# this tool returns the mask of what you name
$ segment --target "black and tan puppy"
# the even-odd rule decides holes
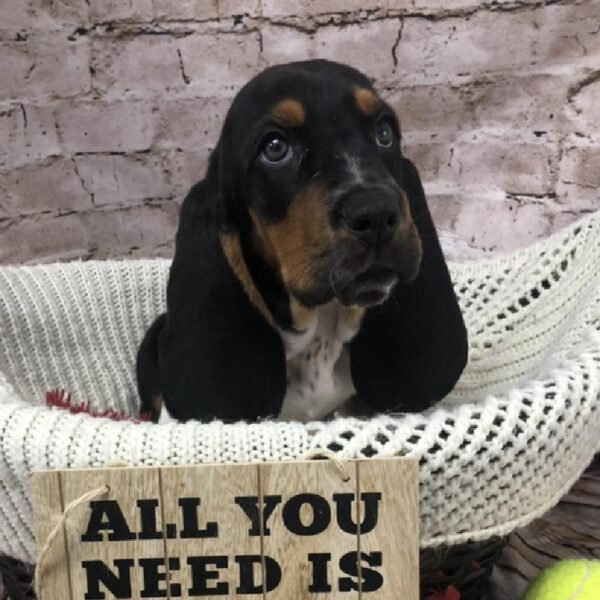
[[[427,408],[450,392],[463,369],[467,355],[466,331],[415,166],[400,154],[400,129],[393,111],[376,93],[365,76],[348,66],[320,60],[270,67],[240,90],[228,113],[204,180],[193,187],[183,204],[167,292],[167,310],[149,329],[138,353],[137,375],[143,409],[158,418],[161,410],[177,420],[199,419],[254,420],[270,416],[304,421],[326,417],[355,393],[370,408],[379,411],[417,411]]]

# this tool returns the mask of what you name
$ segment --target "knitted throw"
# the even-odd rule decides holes
[[[423,547],[506,534],[549,509],[578,477],[600,445],[600,212],[531,247],[504,257],[450,267],[470,336],[470,362],[451,397],[425,414],[385,416],[369,419],[345,419],[309,424],[265,422],[253,424],[196,423],[155,425],[112,420],[45,407],[45,391],[61,387],[72,393],[74,403],[88,402],[97,411],[112,409],[134,416],[138,410],[134,377],[135,351],[147,327],[164,308],[168,260],[75,263],[0,268],[0,551],[29,562],[35,560],[28,478],[31,469],[101,466],[115,459],[138,465],[277,460],[294,459],[313,447],[327,447],[344,457],[406,455],[420,458],[421,530]]]

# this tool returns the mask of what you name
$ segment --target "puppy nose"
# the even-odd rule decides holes
[[[341,212],[343,224],[354,236],[371,245],[383,245],[391,240],[399,227],[399,200],[396,195],[385,192],[359,192],[351,195],[345,202]]]

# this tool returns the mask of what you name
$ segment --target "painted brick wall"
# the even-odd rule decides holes
[[[379,0],[0,0],[0,263],[14,263],[89,258],[170,255],[180,201],[190,185],[202,177],[208,154],[217,139],[222,119],[234,92],[249,78],[267,65],[309,57],[324,57],[345,61],[365,71],[401,115],[405,153],[419,165],[434,214],[450,256],[466,258],[525,245],[600,206],[600,1],[413,0],[405,4]]]

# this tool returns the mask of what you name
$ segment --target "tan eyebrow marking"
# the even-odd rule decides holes
[[[367,116],[371,116],[374,115],[378,108],[380,101],[377,95],[372,91],[366,88],[357,88],[354,93],[355,102],[360,112]]]
[[[277,103],[271,111],[271,117],[279,124],[284,127],[298,127],[304,124],[306,115],[303,105],[298,101],[291,98],[287,98]]]

